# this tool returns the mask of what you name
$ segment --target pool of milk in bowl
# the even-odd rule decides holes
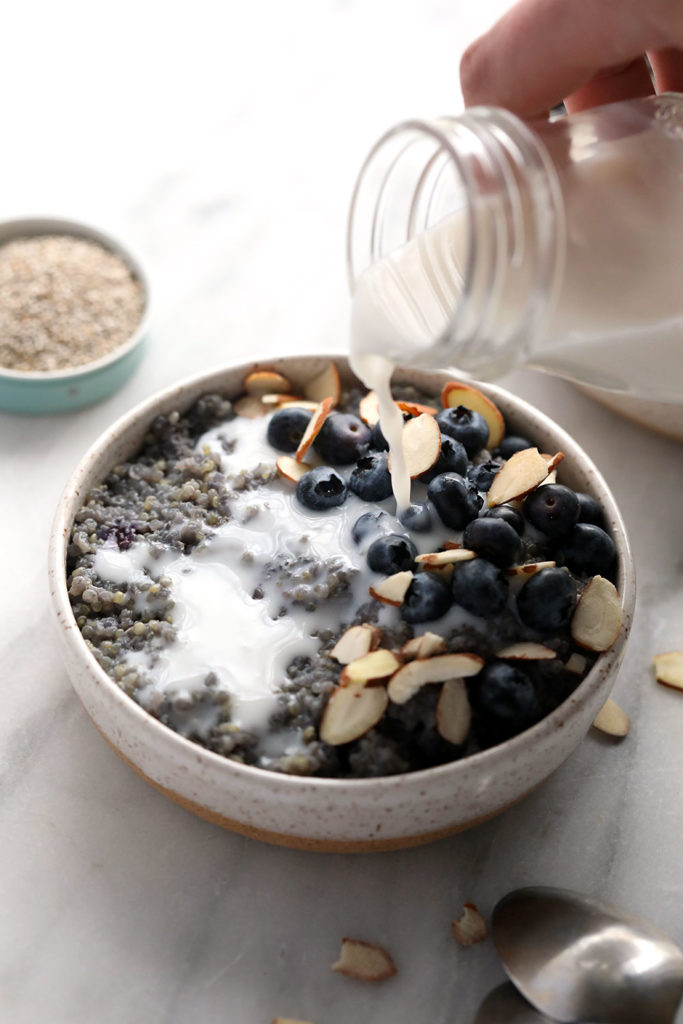
[[[231,518],[200,546],[186,554],[170,549],[160,552],[141,540],[120,551],[115,541],[107,542],[96,551],[94,570],[100,578],[119,585],[133,583],[148,585],[165,576],[174,603],[171,614],[176,637],[160,649],[128,651],[124,660],[148,681],[135,694],[140,704],[151,710],[163,696],[187,698],[188,708],[179,732],[205,737],[219,720],[221,696],[230,695],[231,722],[246,731],[263,735],[277,706],[279,685],[296,656],[315,656],[322,643],[314,634],[321,630],[339,631],[369,599],[369,584],[381,577],[366,566],[367,549],[378,534],[370,530],[360,543],[353,542],[352,527],[363,512],[385,510],[387,527],[404,534],[405,530],[393,515],[395,504],[392,498],[376,503],[365,502],[350,492],[342,506],[318,513],[299,503],[293,484],[278,477],[255,489],[235,491],[231,499]],[[354,570],[348,597],[322,600],[313,612],[290,601],[282,615],[283,601],[278,579],[264,580],[263,569],[271,560],[283,556],[307,556],[320,563],[334,557]],[[228,478],[262,467],[271,471],[278,454],[265,439],[269,417],[254,419],[237,417],[202,434],[194,449],[210,457]],[[466,622],[479,623],[478,619],[454,605],[439,621],[415,625],[415,635],[434,628],[443,634]],[[437,550],[445,540],[459,540],[461,535],[438,524],[431,532],[411,535],[419,553]],[[400,621],[399,609],[378,603],[378,625],[390,627]],[[136,610],[154,610],[154,603],[146,592],[137,596]],[[287,752],[298,744],[293,736]],[[253,597],[258,586],[263,597]]]

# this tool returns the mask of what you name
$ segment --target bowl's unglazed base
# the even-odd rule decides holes
[[[110,740],[91,718],[99,732],[118,756],[142,778],[154,788],[177,804],[199,817],[230,831],[268,844],[300,850],[325,853],[375,853],[405,849],[428,844],[470,829],[495,817],[522,800],[537,787],[533,786],[514,800],[486,814],[456,825],[429,832],[390,838],[354,840],[317,839],[275,832],[244,823],[213,811],[164,786],[147,775]]]

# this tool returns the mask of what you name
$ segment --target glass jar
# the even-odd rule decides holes
[[[683,94],[665,94],[613,104],[551,121],[525,122],[501,108],[471,108],[458,117],[402,122],[384,135],[369,154],[357,181],[349,214],[347,263],[353,297],[352,350],[380,354],[402,365],[449,366],[485,380],[524,363],[602,388],[670,402],[683,403]]]

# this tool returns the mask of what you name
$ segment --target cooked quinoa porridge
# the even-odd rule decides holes
[[[114,467],[76,514],[68,550],[68,587],[77,625],[96,660],[124,691],[154,717],[187,738],[225,757],[264,769],[305,775],[357,778],[399,773],[437,765],[501,742],[532,725],[566,699],[618,632],[615,551],[597,502],[562,485],[561,453],[540,453],[531,439],[508,435],[498,409],[475,388],[446,385],[442,395],[422,395],[409,386],[394,390],[404,418],[404,449],[411,472],[411,505],[399,517],[392,493],[388,457],[373,395],[357,389],[342,391],[332,363],[303,393],[274,370],[249,374],[242,396],[205,395],[189,410],[156,417],[135,457]]]

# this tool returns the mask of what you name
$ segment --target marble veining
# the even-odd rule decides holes
[[[12,34],[0,71],[4,95],[14,97],[2,117],[12,159],[4,161],[0,217],[52,213],[91,221],[126,237],[146,263],[154,286],[153,328],[146,362],[124,390],[93,409],[66,417],[29,419],[0,414],[0,529],[3,577],[0,622],[3,710],[0,721],[0,1020],[13,1024],[166,1024],[268,1024],[277,1014],[320,1024],[470,1024],[481,999],[504,978],[490,942],[464,951],[452,940],[450,922],[471,899],[488,915],[499,897],[518,884],[551,884],[581,889],[643,912],[682,941],[680,839],[683,829],[683,696],[654,684],[651,654],[682,646],[683,582],[680,537],[682,448],[619,419],[564,382],[520,372],[502,382],[556,418],[590,452],[615,493],[630,532],[638,572],[639,600],[633,632],[614,695],[632,718],[632,733],[619,745],[592,733],[551,779],[523,802],[483,826],[428,847],[380,855],[318,855],[273,848],[221,831],[164,799],[120,761],[91,724],[69,685],[48,611],[45,554],[51,517],[62,487],[86,448],[108,424],[140,399],[186,375],[223,363],[276,353],[346,350],[349,309],[343,260],[346,209],[357,167],[377,134],[400,117],[461,109],[456,69],[461,49],[506,6],[501,0],[465,5],[428,0],[419,6],[304,0],[295,5],[199,2],[188,13],[122,0],[111,19],[74,0],[47,9],[29,2],[12,10]],[[364,986],[329,972],[344,934],[386,944],[400,969],[397,977],[379,986]]]

